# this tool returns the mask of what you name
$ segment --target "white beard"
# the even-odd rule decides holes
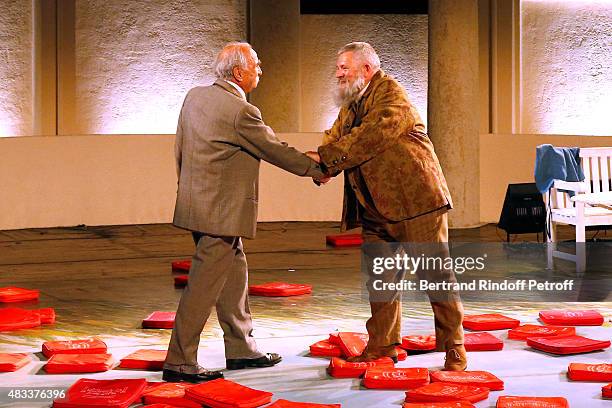
[[[339,82],[334,90],[333,94],[333,98],[336,105],[338,107],[348,106],[352,103],[357,100],[359,94],[366,84],[364,76],[358,76],[352,83],[348,83],[344,85]]]

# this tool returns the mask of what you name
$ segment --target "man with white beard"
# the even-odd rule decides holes
[[[354,42],[344,46],[338,52],[336,70],[337,86],[333,97],[341,110],[331,129],[325,131],[322,144],[317,151],[308,153],[332,177],[344,171],[345,182],[344,203],[341,230],[362,226],[363,240],[368,243],[402,242],[439,243],[445,248],[448,237],[447,211],[453,207],[449,191],[438,160],[421,118],[401,85],[380,69],[380,60],[372,46],[364,42]],[[380,297],[369,287],[371,318],[365,323],[370,338],[364,353],[351,361],[370,361],[383,356],[398,358],[394,347],[401,343],[401,302],[398,292],[388,298]],[[435,320],[437,350],[446,352],[445,370],[465,370],[467,361],[463,340],[463,306],[457,296],[443,302],[429,294]]]

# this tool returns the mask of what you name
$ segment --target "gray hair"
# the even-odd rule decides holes
[[[249,58],[252,47],[249,43],[243,42],[232,42],[225,45],[221,51],[218,54],[214,62],[212,67],[217,78],[222,79],[233,79],[233,67],[239,67],[245,70],[248,66]]]
[[[360,61],[369,64],[376,72],[380,67],[380,60],[375,50],[369,43],[365,42],[352,42],[344,46],[338,51],[337,55],[340,55],[346,52],[352,52],[358,57]]]

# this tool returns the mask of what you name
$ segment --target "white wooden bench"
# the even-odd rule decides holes
[[[584,182],[570,182],[555,180],[549,192],[544,195],[544,200],[547,207],[547,225],[550,229],[547,234],[548,248],[548,267],[552,268],[555,257],[575,262],[577,272],[584,272],[586,265],[586,256],[585,245],[579,245],[586,241],[585,231],[587,226],[605,226],[612,225],[612,190],[610,184],[610,180],[612,173],[612,148],[603,147],[599,148],[580,148],[581,166],[585,176]],[[576,255],[557,250],[556,224],[574,225],[576,232]],[[568,194],[560,190],[574,191],[576,195],[570,198]]]

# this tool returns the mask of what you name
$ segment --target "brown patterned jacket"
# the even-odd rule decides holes
[[[399,221],[412,218],[446,206],[452,208],[449,190],[433,146],[425,131],[425,127],[416,109],[412,106],[404,89],[395,79],[379,70],[373,77],[359,102],[348,107],[342,107],[331,129],[325,131],[322,145],[317,149],[329,174],[335,175],[345,169],[345,186],[342,225],[343,230],[359,226],[357,211],[357,197],[350,177],[351,171],[357,169],[364,181],[375,207],[382,216],[391,221]]]

